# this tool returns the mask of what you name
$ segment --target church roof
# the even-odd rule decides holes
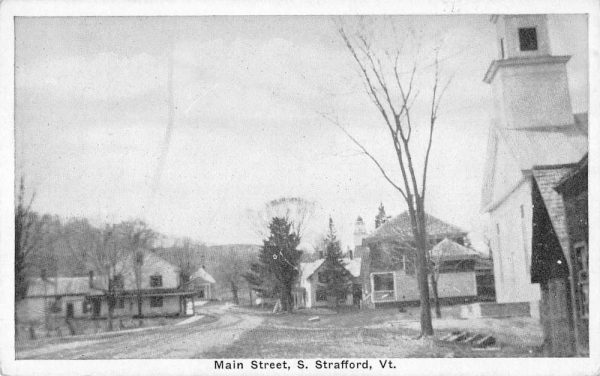
[[[366,240],[367,242],[383,240],[407,241],[411,241],[413,237],[411,222],[409,212],[405,211],[382,225],[372,234]],[[427,230],[428,236],[433,238],[450,237],[454,237],[467,234],[464,230],[443,221],[431,215],[426,213]]]
[[[515,129],[495,128],[501,138],[505,141],[508,148],[519,164],[522,170],[529,170],[536,166],[568,164],[577,162],[587,153],[588,147],[588,139],[586,134],[582,131],[580,127],[575,125],[563,127],[546,127]]]
[[[481,206],[483,210],[488,210],[491,205],[499,205],[506,197],[492,203],[492,196],[494,181],[494,171],[496,167],[498,143],[505,145],[508,152],[522,171],[530,171],[536,166],[551,166],[568,165],[576,163],[587,153],[589,147],[587,134],[588,124],[587,113],[574,114],[575,123],[569,126],[508,129],[495,125],[491,125],[488,141],[482,192],[482,199]]]

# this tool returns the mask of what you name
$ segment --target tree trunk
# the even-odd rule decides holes
[[[114,294],[109,294],[108,301],[107,299],[108,310],[107,314],[108,324],[108,331],[113,331],[113,314],[115,303],[115,298]]]
[[[140,292],[138,292],[137,299],[138,317],[143,317],[142,312],[142,297]]]
[[[434,301],[435,311],[436,318],[441,318],[441,312],[438,293],[437,283],[437,279],[435,276],[435,272],[431,272],[431,281],[433,296]]]
[[[416,255],[417,277],[420,299],[421,312],[420,313],[421,335],[425,336],[429,336],[433,335],[433,331],[432,322],[428,282],[427,261],[426,255],[427,249],[427,240],[425,216],[423,210],[418,210],[415,212],[414,207],[409,206],[409,210],[413,224],[413,230],[416,246]]]
[[[230,281],[233,301],[234,304],[239,305],[238,288],[234,281]]]

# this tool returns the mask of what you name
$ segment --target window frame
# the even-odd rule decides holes
[[[327,302],[327,293],[325,289],[323,288],[317,288],[315,292],[315,298],[316,302]]]
[[[395,285],[395,279],[394,272],[380,272],[376,273],[373,273],[373,292],[391,291],[395,291],[394,287]],[[391,277],[391,279],[384,284],[381,282],[379,282],[387,288],[382,289],[378,289],[377,287],[378,283],[377,284],[377,279],[382,278],[382,276]],[[391,289],[386,287],[390,287],[389,283],[391,283]]]
[[[160,274],[155,274],[150,276],[150,286],[151,288],[155,288],[162,287],[163,285],[162,275]]]
[[[539,47],[537,29],[536,27],[522,27],[518,29],[519,50],[523,52],[534,51],[538,51]]]
[[[159,308],[163,307],[164,303],[164,300],[162,296],[151,296],[150,299],[150,307],[153,308]]]

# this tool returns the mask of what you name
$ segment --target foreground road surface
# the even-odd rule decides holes
[[[129,359],[152,358],[202,358],[207,351],[218,351],[230,345],[244,333],[260,325],[263,320],[259,317],[229,311],[227,305],[203,309],[202,312],[219,317],[216,322],[205,324],[195,322],[184,325],[164,327],[137,332],[128,333],[107,337],[90,337],[77,341],[50,343],[35,349],[17,351],[16,355],[17,359]]]

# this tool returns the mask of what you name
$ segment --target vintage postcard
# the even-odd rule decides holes
[[[520,4],[513,2],[439,2],[427,6],[340,2],[327,6],[256,2],[22,2],[0,2],[3,83],[1,122],[4,180],[2,184],[2,374],[50,374],[374,374],[598,374],[598,285],[598,237],[588,230],[598,224],[598,201],[588,200],[588,183],[599,184],[593,138],[597,136],[599,4],[591,1]]]

